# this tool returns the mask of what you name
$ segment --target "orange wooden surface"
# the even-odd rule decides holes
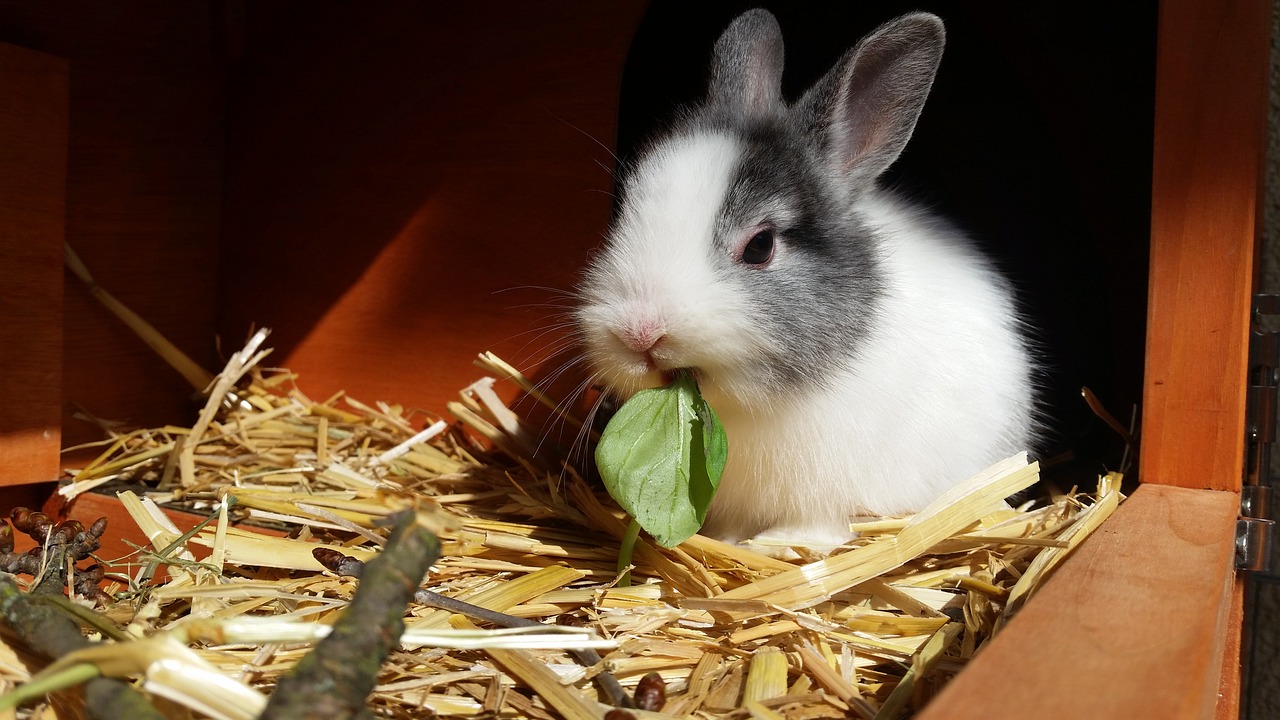
[[[64,235],[68,117],[68,72],[66,60],[0,42],[0,289],[0,415],[0,486],[47,482],[58,477],[61,440],[62,342],[62,250]]]
[[[1151,262],[1140,476],[1144,481],[1188,487],[1239,489],[1243,464],[1247,349],[1255,248],[1260,219],[1258,201],[1265,137],[1270,3],[1265,0],[1170,0],[1161,4],[1157,77]]]
[[[1039,717],[1061,720],[1128,720],[1134,718],[1206,718],[1214,715],[1234,573],[1234,529],[1239,497],[1234,493],[1147,484],[1140,487],[1093,536],[1086,540],[997,638],[918,716],[919,720],[1010,720]]]
[[[1161,3],[1157,80],[1150,286],[1140,475],[1144,482],[1232,490],[1240,489],[1243,467],[1249,324],[1261,214],[1258,202],[1263,175],[1271,3],[1264,0],[1227,0],[1213,3],[1180,0]],[[1217,654],[1220,671],[1216,717],[1225,719],[1239,716],[1243,600],[1240,581],[1223,600],[1222,648]],[[1220,530],[1230,538],[1233,524]]]
[[[1243,668],[1242,650],[1244,645],[1244,637],[1248,630],[1244,627],[1245,613],[1245,578],[1238,574],[1232,585],[1230,596],[1225,600],[1228,614],[1223,627],[1224,640],[1221,655],[1221,666],[1218,693],[1218,699],[1215,716],[1219,720],[1238,720],[1243,700],[1241,696]]]
[[[609,214],[614,117],[622,64],[645,2],[512,4],[498,10],[479,3],[205,3],[0,0],[0,39],[67,57],[73,67],[67,237],[102,284],[203,366],[219,369],[218,350],[238,349],[251,324],[273,327],[274,362],[301,371],[303,390],[319,396],[344,388],[365,401],[385,399],[438,411],[477,375],[469,363],[476,352],[491,348],[527,367],[553,343],[537,332],[555,321],[541,304],[558,299],[540,286],[570,289],[587,251],[598,243]],[[188,386],[71,280],[65,302],[64,444],[98,439],[101,431],[70,416],[78,408],[139,427],[189,420]]]
[[[160,0],[117,2],[0,0],[0,40],[67,58],[70,70],[70,123],[66,215],[66,237],[106,288],[157,326],[173,342],[203,363],[214,365],[217,268],[225,106],[225,65],[220,53],[213,3]],[[108,314],[70,277],[65,284],[62,418],[65,444],[101,439],[101,430],[71,416],[80,407],[102,417],[148,426],[187,420],[190,388],[112,316]]]
[[[541,332],[557,321],[547,303],[565,303],[553,290],[570,290],[589,250],[598,244],[609,219],[614,125],[623,65],[644,1],[604,3],[552,2],[504,4],[500,10],[483,3],[316,4],[311,2],[249,3],[244,55],[237,63],[229,120],[221,327],[226,344],[243,339],[250,325],[272,327],[273,363],[298,371],[302,390],[320,398],[342,389],[365,402],[385,400],[438,412],[481,373],[471,363],[480,351],[491,350],[527,370],[556,342]]]

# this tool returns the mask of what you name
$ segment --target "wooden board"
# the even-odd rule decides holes
[[[63,271],[62,264],[65,218],[68,128],[68,67],[66,61],[54,56],[0,43],[0,289],[0,416],[0,486],[52,481],[58,476],[61,440]]]
[[[1218,702],[1215,714],[1216,720],[1238,720],[1244,701],[1241,696],[1244,660],[1243,654],[1246,630],[1244,626],[1245,614],[1245,588],[1247,581],[1243,575],[1237,575],[1232,587],[1230,596],[1227,600],[1227,616],[1223,631],[1223,648],[1221,654],[1221,666],[1218,693]]]
[[[918,716],[919,720],[1019,720],[1031,716],[1064,720],[1127,720],[1131,718],[1209,718],[1215,714],[1229,603],[1234,584],[1234,527],[1238,509],[1238,494],[1144,484],[1079,548],[993,642]]]
[[[1263,0],[1176,0],[1160,4],[1152,215],[1152,238],[1140,477],[1145,481],[1189,487],[1239,489],[1243,465],[1247,350],[1256,239],[1260,222],[1259,193],[1265,137],[1270,2]]]
[[[120,2],[0,0],[0,39],[67,59],[70,70],[70,109],[66,211],[66,235],[102,285],[160,329],[173,342],[204,365],[216,365],[215,334],[218,241],[223,184],[225,72],[219,51],[216,3],[139,0]],[[190,421],[189,385],[69,277],[61,311],[64,317],[63,402],[51,404],[62,412],[64,445],[101,439],[102,429],[71,416],[78,410],[143,427]]]

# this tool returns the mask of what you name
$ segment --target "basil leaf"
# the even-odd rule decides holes
[[[693,407],[697,418],[692,429],[691,458],[704,458],[703,462],[691,462],[690,500],[697,513],[699,528],[705,523],[707,511],[718,486],[727,462],[727,436],[715,412],[702,397],[695,383],[691,378]]]
[[[663,388],[640,391],[623,405],[605,428],[596,450],[596,462],[609,493],[661,546],[674,547],[698,531],[703,523],[727,461],[727,437],[715,413],[701,396],[694,377],[682,372],[672,384]]]

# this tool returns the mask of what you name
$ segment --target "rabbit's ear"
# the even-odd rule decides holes
[[[897,159],[911,136],[936,74],[945,42],[945,33],[941,20],[932,14],[915,13],[903,16],[882,26],[859,42],[831,71],[806,93],[797,105],[801,120],[817,138],[819,145],[835,169],[857,184],[870,184]]]
[[[775,112],[782,108],[781,81],[783,66],[783,42],[780,29],[774,16],[765,10],[755,9],[738,16],[716,42],[712,61],[709,100],[714,103],[726,106],[744,117]]]

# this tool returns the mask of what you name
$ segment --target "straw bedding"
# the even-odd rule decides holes
[[[133,636],[141,673],[160,654],[239,688],[191,700],[182,682],[147,676],[145,690],[214,717],[252,717],[258,702],[312,645],[307,633],[341,613],[360,582],[325,569],[311,553],[320,544],[362,561],[377,554],[387,532],[380,522],[397,509],[416,508],[441,538],[442,555],[423,583],[427,589],[508,615],[547,622],[539,640],[497,634],[487,622],[416,604],[405,615],[410,634],[384,665],[369,704],[379,717],[602,717],[607,708],[592,678],[607,671],[632,693],[645,675],[658,674],[665,697],[646,705],[672,716],[774,718],[901,717],[920,707],[987,642],[1060,559],[1107,516],[1120,500],[1118,475],[1103,477],[1095,494],[1071,492],[1035,506],[1011,509],[1000,501],[1036,481],[1036,466],[1016,457],[915,518],[868,519],[858,524],[859,538],[826,558],[804,554],[792,563],[697,536],[672,550],[641,542],[631,587],[615,587],[618,543],[627,522],[612,500],[569,467],[532,452],[540,440],[495,393],[495,383],[515,383],[530,393],[529,382],[492,355],[479,359],[486,378],[465,390],[445,421],[385,403],[367,405],[341,394],[320,401],[307,397],[294,373],[263,368],[260,335],[217,377],[204,412],[192,427],[166,427],[119,434],[60,490],[68,498],[107,483],[133,482],[120,497],[152,542],[126,565],[117,564],[106,589],[118,598],[99,610]],[[184,543],[156,509],[156,503],[181,507],[213,519]],[[591,641],[603,659],[588,668],[560,647]],[[163,551],[169,574],[147,584],[137,568]],[[287,537],[272,537],[229,525],[243,519],[285,532]],[[653,697],[656,679],[649,677],[642,695]]]

